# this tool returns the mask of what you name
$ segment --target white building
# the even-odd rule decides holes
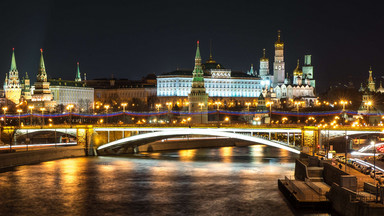
[[[92,107],[94,100],[94,89],[86,86],[81,82],[68,81],[62,80],[50,80],[51,84],[50,89],[53,95],[53,98],[57,105],[61,105],[66,106],[70,104],[74,104],[77,111],[86,111]]]

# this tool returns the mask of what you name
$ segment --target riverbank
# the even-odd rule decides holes
[[[80,157],[85,156],[85,152],[83,148],[76,146],[69,147],[64,147],[50,148],[38,150],[20,152],[6,153],[0,154],[0,171],[6,169],[18,166],[38,163],[46,161],[75,157]]]

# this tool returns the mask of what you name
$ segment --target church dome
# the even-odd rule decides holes
[[[263,50],[263,57],[261,58],[260,59],[261,62],[265,62],[269,61],[268,57],[267,59],[265,53],[265,47]]]
[[[303,73],[302,70],[299,65],[299,58],[297,62],[297,67],[295,68],[293,72],[294,76],[302,76]]]

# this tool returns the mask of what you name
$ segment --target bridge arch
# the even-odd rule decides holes
[[[297,154],[300,154],[300,151],[297,149],[276,141],[269,140],[259,137],[250,136],[236,133],[229,132],[219,131],[212,129],[194,129],[188,128],[190,129],[181,129],[151,132],[143,134],[136,135],[129,137],[116,140],[106,144],[101,145],[97,149],[98,151],[103,150],[112,149],[122,147],[128,145],[132,147],[146,144],[147,142],[144,143],[143,141],[154,141],[175,136],[192,135],[206,135],[224,137],[232,138],[242,140],[263,144],[274,147],[284,149]]]

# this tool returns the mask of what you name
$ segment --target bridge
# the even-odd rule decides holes
[[[58,125],[46,127],[34,127],[26,126],[21,128],[13,127],[4,127],[1,134],[1,138],[4,143],[21,144],[25,144],[28,140],[32,140],[36,137],[50,139],[54,142],[61,142],[65,137],[67,142],[72,139],[77,141],[78,145],[84,146],[85,149],[95,149],[102,154],[134,152],[137,147],[152,142],[172,137],[193,136],[209,136],[224,137],[267,145],[297,153],[304,149],[310,152],[314,152],[318,146],[322,144],[322,140],[326,137],[328,140],[346,136],[351,136],[365,134],[382,134],[383,127],[368,127],[358,128],[346,127],[334,129],[335,128],[321,128],[313,126],[291,125],[279,125],[257,126],[241,124],[229,124],[224,127],[219,127],[216,125],[196,125],[191,128],[184,125],[138,125],[134,125],[74,125],[73,127],[66,125]]]

